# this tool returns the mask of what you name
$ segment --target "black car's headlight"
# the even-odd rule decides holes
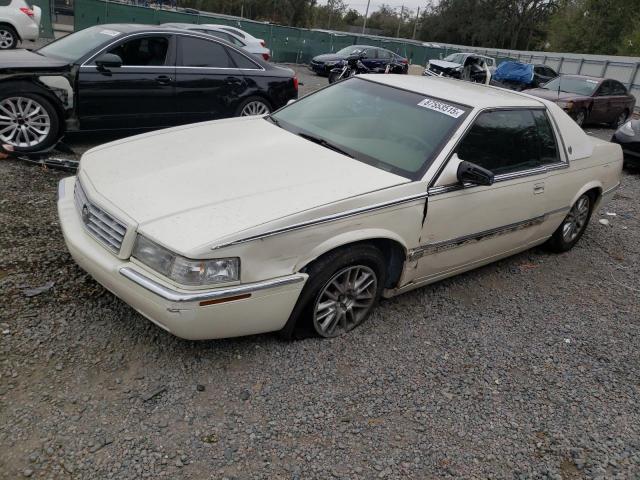
[[[240,280],[240,259],[236,257],[228,258],[194,260],[186,258],[172,252],[141,235],[137,235],[132,256],[152,269],[182,285],[193,286],[200,286],[231,282]]]

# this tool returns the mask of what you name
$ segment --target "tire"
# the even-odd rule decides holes
[[[623,112],[621,112],[619,116],[610,124],[611,128],[617,129],[618,128],[622,126],[627,120],[629,116],[629,111],[625,109]]]
[[[578,126],[583,127],[586,121],[587,117],[587,111],[584,109],[580,109],[576,114],[575,120],[578,125]]]
[[[591,195],[586,193],[579,197],[561,224],[547,242],[549,249],[557,253],[565,252],[573,248],[583,235],[589,222],[592,212],[595,198]]]
[[[20,92],[18,93],[4,93],[0,95],[0,143],[13,145],[16,151],[29,152],[42,151],[52,146],[59,140],[60,132],[60,116],[50,101],[41,95],[30,92]]]
[[[310,265],[307,270],[309,278],[290,317],[289,321],[281,333],[289,339],[296,328],[301,329],[306,333],[311,333],[321,337],[330,338],[345,334],[364,322],[378,303],[386,279],[386,262],[380,250],[372,245],[360,244],[336,250],[325,255]],[[358,295],[353,288],[347,288],[344,293],[339,293],[335,286],[340,283],[345,284],[352,283],[351,287],[367,287]],[[373,284],[368,284],[373,278]],[[330,300],[333,295],[336,300]]]
[[[242,101],[237,110],[235,116],[242,116],[265,115],[271,113],[272,109],[271,103],[262,97],[256,96],[251,96]]]
[[[338,81],[339,78],[342,73],[342,71],[338,72],[330,72],[328,79],[329,83],[332,84]]]
[[[4,24],[0,26],[0,50],[7,50],[16,48],[19,40],[17,33],[13,27],[9,25]]]

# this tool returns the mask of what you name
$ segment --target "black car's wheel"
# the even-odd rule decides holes
[[[19,38],[14,28],[8,25],[0,25],[0,50],[14,49],[17,45]]]
[[[583,126],[586,120],[587,116],[587,112],[585,109],[581,109],[576,113],[575,118],[575,120],[577,124],[581,127]]]
[[[271,104],[265,99],[261,97],[253,96],[244,100],[239,106],[237,111],[236,116],[257,116],[269,114],[272,110]]]
[[[337,250],[326,255],[311,265],[308,270],[309,277],[292,315],[293,324],[302,322],[301,326],[306,327],[318,336],[330,338],[349,332],[366,320],[377,303],[385,283],[386,265],[382,254],[377,247],[362,244]]]
[[[17,151],[31,152],[43,150],[54,144],[58,139],[60,122],[58,114],[51,102],[42,96],[31,92],[21,92],[17,94],[4,94],[0,96],[0,143],[13,145]]]
[[[337,82],[342,74],[342,71],[338,71],[340,72],[331,72],[329,75],[328,80],[330,84]]]
[[[620,113],[617,117],[610,125],[612,128],[616,128],[616,129],[623,125],[627,120],[629,116],[629,111],[625,109],[624,111]]]
[[[547,243],[548,247],[553,251],[558,252],[564,252],[570,250],[578,242],[585,231],[591,216],[593,205],[593,197],[587,193],[579,197],[561,224],[554,233]]]

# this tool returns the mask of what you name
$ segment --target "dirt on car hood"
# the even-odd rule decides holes
[[[275,125],[263,118],[254,117],[203,123],[154,132],[105,145],[87,152],[81,161],[80,174],[84,181],[89,181],[106,206],[111,205],[139,224],[139,230],[179,250],[193,248],[219,238],[320,206],[373,191],[408,182],[406,178],[372,167],[306,140]]]

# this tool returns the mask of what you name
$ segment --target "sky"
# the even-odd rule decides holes
[[[370,2],[369,13],[376,11],[381,4],[386,4],[396,8],[399,10],[403,4],[407,8],[415,11],[417,7],[423,8],[428,3],[427,0],[371,0]],[[367,6],[367,0],[344,0],[349,7],[357,10],[362,14],[364,14]],[[327,4],[327,0],[319,0],[318,4]]]

